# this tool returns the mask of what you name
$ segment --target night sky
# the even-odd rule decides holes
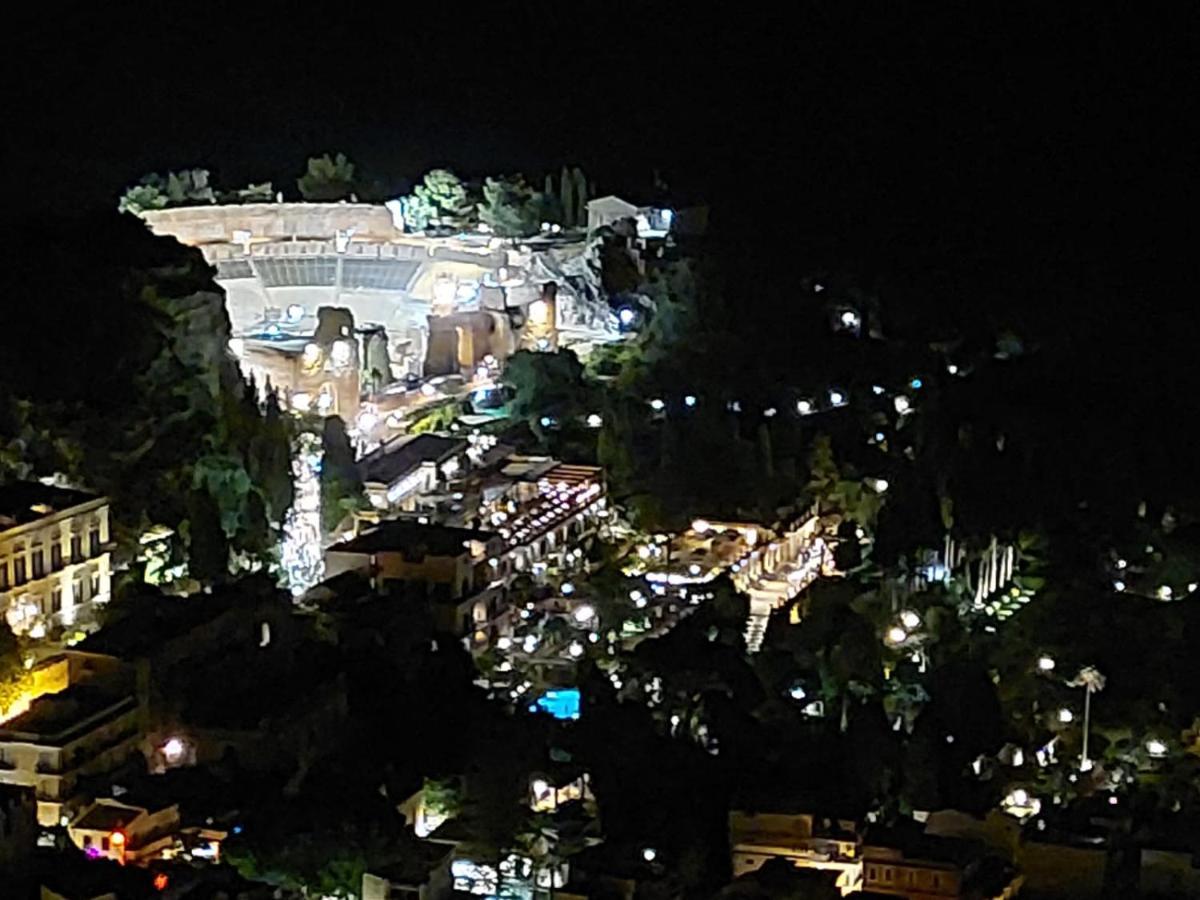
[[[1069,13],[982,15],[973,9],[924,18],[907,11],[867,17],[832,3],[775,11],[580,4],[515,4],[482,16],[451,4],[299,12],[292,8],[246,4],[133,17],[110,7],[16,23],[8,132],[15,145],[5,212],[15,219],[112,207],[123,188],[147,172],[203,165],[221,186],[268,180],[291,191],[308,155],[343,150],[367,175],[400,192],[431,165],[447,165],[469,176],[523,170],[535,183],[564,162],[581,164],[603,192],[645,196],[658,169],[678,201],[708,200],[721,250],[753,267],[775,270],[779,258],[903,280],[948,271],[953,285],[966,273],[982,285],[1006,283],[1011,299],[1039,307],[1051,302],[1085,310],[1100,304],[1144,305],[1156,314],[1187,316],[1192,308],[1195,192],[1196,17],[1109,19],[1095,7]],[[787,279],[772,270],[766,290],[783,303]],[[995,303],[972,289],[962,303]]]

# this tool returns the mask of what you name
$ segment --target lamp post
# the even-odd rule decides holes
[[[1088,666],[1083,668],[1073,680],[1067,683],[1071,686],[1081,686],[1085,688],[1084,715],[1080,771],[1087,771],[1091,769],[1091,761],[1088,754],[1090,719],[1090,700],[1093,693],[1104,689],[1106,678],[1094,667]]]

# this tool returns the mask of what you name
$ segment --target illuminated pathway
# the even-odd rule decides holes
[[[771,612],[785,604],[806,588],[821,575],[832,572],[832,559],[830,547],[818,533],[820,519],[814,515],[801,524],[765,546],[757,547],[732,566],[734,586],[750,597],[750,611],[746,633],[747,651],[753,653],[760,649]]]

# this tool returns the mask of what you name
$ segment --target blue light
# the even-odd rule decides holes
[[[919,389],[922,387],[923,383],[922,379],[918,377],[911,378],[910,384],[913,389]]]
[[[537,700],[537,706],[543,711],[560,720],[577,720],[580,715],[580,690],[573,688],[548,690],[542,697]]]

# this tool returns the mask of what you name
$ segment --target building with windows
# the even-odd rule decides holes
[[[105,497],[34,481],[22,481],[0,486],[0,607],[11,630],[37,639],[92,624],[96,605],[109,601],[111,585],[109,502]]]
[[[367,571],[378,589],[398,589],[407,586],[432,595],[443,595],[447,600],[467,597],[486,587],[493,577],[489,559],[494,559],[503,551],[503,542],[499,535],[490,532],[403,520],[390,520],[371,528],[351,539],[332,546],[325,551],[326,575],[332,578],[346,571]]]
[[[135,863],[158,854],[165,848],[170,846],[174,833],[179,829],[180,819],[178,805],[171,804],[152,809],[123,802],[109,798],[101,798],[87,807],[71,820],[67,827],[68,836],[75,845],[91,858],[106,858],[124,864]]]
[[[0,783],[35,788],[39,824],[52,826],[76,813],[86,799],[84,785],[87,780],[111,773],[138,754],[144,711],[138,699],[133,670],[116,659],[94,654],[69,651],[54,663],[64,668],[66,676],[62,689],[33,699],[26,711],[0,725]]]
[[[420,498],[446,484],[466,469],[469,444],[466,440],[426,433],[418,435],[402,435],[385,443],[361,459],[359,463],[366,495],[372,506],[380,511],[414,511],[420,503]]]

